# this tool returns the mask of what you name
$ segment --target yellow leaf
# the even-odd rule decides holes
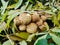
[[[21,33],[16,33],[16,36],[20,37],[26,40],[28,38],[29,34],[30,33],[24,32],[19,32]]]

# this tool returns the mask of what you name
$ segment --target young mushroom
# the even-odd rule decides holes
[[[31,15],[32,17],[32,21],[35,22],[39,20],[40,18],[38,14],[36,13],[35,13]]]
[[[14,24],[18,25],[16,26],[20,25],[21,21],[20,21],[18,16],[14,18]]]
[[[19,19],[21,22],[21,24],[29,24],[31,21],[31,15],[26,13],[22,13],[21,15],[20,13]]]
[[[43,24],[43,20],[41,19],[35,23],[39,26],[41,26]]]
[[[19,28],[20,31],[22,31],[26,30],[26,25],[20,25]]]
[[[26,31],[29,33],[33,33],[37,32],[37,25],[34,23],[29,23],[31,24],[27,25],[27,27]]]
[[[43,26],[39,26],[40,31],[45,31],[46,27],[45,29],[45,25],[41,25]]]
[[[48,18],[44,15],[41,15],[41,19],[44,21]]]

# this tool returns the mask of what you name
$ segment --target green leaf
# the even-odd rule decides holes
[[[60,20],[60,14],[58,14],[58,20]]]
[[[4,0],[1,0],[3,6],[2,7],[2,13],[0,14],[4,14],[5,10],[7,7],[9,1],[5,2]]]
[[[35,35],[36,34],[32,34],[28,36],[30,37],[27,38],[27,41],[31,42],[32,40]]]
[[[16,37],[17,36],[26,40],[28,38],[29,34],[30,33],[24,32],[19,32],[21,33],[16,33]]]
[[[44,5],[49,5],[49,2],[48,2]]]
[[[54,24],[54,26],[59,26],[59,22],[56,16],[57,15],[54,15],[52,20]]]
[[[11,4],[13,5],[8,5],[7,9],[11,9],[14,8],[16,4]]]
[[[27,7],[29,3],[29,0],[25,3],[26,7]]]
[[[52,37],[48,34],[46,38],[46,39],[50,39]]]
[[[8,40],[4,42],[3,45],[12,45],[10,41],[11,40]]]
[[[3,45],[1,43],[0,41],[0,45]]]
[[[15,0],[13,0],[18,2],[14,4],[8,6],[7,9],[11,8],[9,9],[13,8],[16,9],[20,7],[23,1],[24,0],[17,0],[19,1]]]
[[[48,45],[48,43],[46,37],[48,35],[44,35],[44,36],[38,38],[34,44],[35,45]]]
[[[23,39],[19,37],[14,35],[11,35],[9,36],[11,40],[16,41],[22,41]]]
[[[23,40],[24,41],[19,42],[20,45],[27,45],[27,42]]]
[[[48,33],[45,32],[42,32],[34,34],[37,36],[38,35],[43,35]]]
[[[2,22],[4,22],[4,19],[5,21],[7,14],[8,16],[8,14],[7,10],[2,17]]]
[[[25,3],[26,4],[21,7],[21,12],[26,10],[27,7],[29,3],[29,1],[28,1]]]
[[[30,0],[28,1],[34,4],[34,0]]]
[[[15,33],[15,29],[13,24],[12,26],[12,31],[14,35]]]
[[[36,45],[48,45],[47,40],[46,39],[42,39],[38,41]]]
[[[50,43],[49,45],[54,45],[54,43]]]
[[[17,16],[17,15],[21,13],[17,11],[11,11],[8,18],[7,23],[7,27],[9,27],[9,25],[13,18]]]
[[[26,7],[24,4],[21,8],[21,11],[25,11]]]
[[[60,37],[59,37],[54,34],[49,33],[51,34],[49,35],[51,35],[54,42],[58,45],[60,45]]]
[[[51,14],[55,15],[56,14],[50,11],[52,10],[46,10],[45,12],[49,14]]]
[[[39,4],[37,5],[41,7],[39,8],[45,8],[43,4],[42,3],[38,1],[37,3]]]
[[[0,34],[2,30],[3,29],[0,29]]]
[[[13,0],[16,2],[18,2],[18,0]]]
[[[16,9],[20,6],[21,6],[21,5],[23,1],[24,0],[18,0],[18,1],[15,6],[15,10]]]
[[[60,33],[60,28],[54,28],[50,31]]]
[[[8,15],[14,15],[20,13],[20,10],[10,10],[8,13]]]
[[[52,11],[55,12],[57,11],[57,9],[53,7],[51,7]]]
[[[31,10],[33,5],[32,4],[28,6],[27,10]]]
[[[0,25],[0,33],[1,31],[6,29],[6,23],[4,22],[3,21]]]
[[[57,9],[60,10],[60,6],[57,6]]]

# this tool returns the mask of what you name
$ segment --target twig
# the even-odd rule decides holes
[[[5,37],[7,37],[5,35],[1,35],[0,33],[0,36]]]

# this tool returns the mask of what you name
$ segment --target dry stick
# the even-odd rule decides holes
[[[12,45],[14,45],[14,43],[10,38],[8,34],[7,33],[7,37],[10,41]]]
[[[4,32],[5,31],[7,37],[10,41],[12,45],[14,45],[13,41],[11,40],[9,36],[5,30],[4,28]],[[8,29],[7,28],[7,30],[8,30]]]
[[[60,0],[57,0],[57,3],[58,5]]]
[[[14,28],[15,28],[18,33],[19,31],[14,23]]]
[[[5,37],[7,37],[5,35],[1,35],[0,33],[0,36]]]

